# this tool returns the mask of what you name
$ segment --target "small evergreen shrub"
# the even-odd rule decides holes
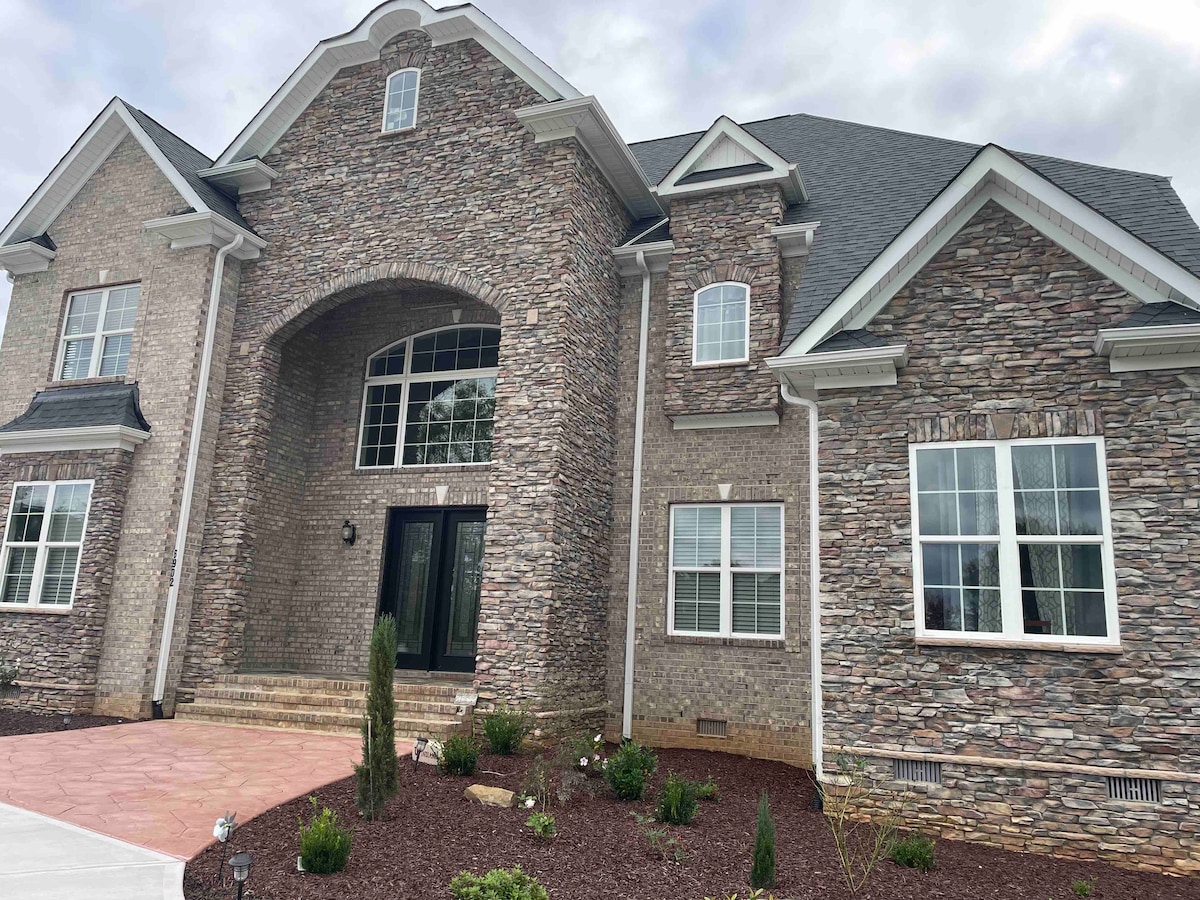
[[[510,869],[494,869],[482,877],[467,871],[461,872],[452,879],[450,886],[454,900],[548,900],[548,895],[545,889],[534,879],[522,872],[520,865]]]
[[[393,684],[397,646],[396,620],[388,614],[379,619],[372,632],[369,654],[369,681],[366,712],[362,724],[362,763],[356,766],[356,808],[370,821],[381,817],[386,803],[398,792],[399,782],[394,723],[395,710]]]
[[[1075,895],[1082,898],[1090,896],[1095,888],[1096,879],[1094,877],[1087,879],[1081,879],[1073,881],[1072,886],[1072,890]]]
[[[440,772],[451,775],[464,776],[473,774],[477,766],[479,751],[479,745],[472,737],[457,734],[448,738],[443,744],[438,766]]]
[[[336,814],[327,807],[318,811],[318,803],[315,797],[310,797],[314,815],[308,826],[300,821],[300,853],[301,863],[305,871],[315,874],[331,874],[341,871],[347,863],[352,841],[351,833],[339,825]]]
[[[894,841],[890,849],[890,856],[893,862],[899,865],[927,872],[934,866],[934,841],[921,834],[913,834]]]
[[[696,790],[697,799],[704,801],[716,802],[720,800],[719,787],[718,783],[710,776],[705,781],[695,786]]]
[[[525,825],[532,830],[537,837],[544,839],[548,839],[556,836],[556,824],[554,816],[543,812],[537,812],[530,816]]]
[[[609,785],[619,799],[627,801],[641,800],[644,795],[647,781],[657,768],[657,758],[653,751],[632,740],[623,744],[607,761],[605,772]]]
[[[753,889],[768,889],[774,887],[776,878],[775,838],[775,829],[767,793],[763,792],[759,799],[750,883]]]
[[[675,825],[687,825],[691,823],[697,811],[697,788],[694,783],[672,772],[663,787],[657,810],[657,817],[660,822]]]
[[[483,730],[492,752],[499,755],[514,755],[519,749],[522,742],[531,729],[532,721],[528,713],[521,710],[499,708],[483,718]]]

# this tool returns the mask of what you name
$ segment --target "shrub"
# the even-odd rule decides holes
[[[531,731],[532,719],[526,711],[511,709],[497,709],[483,718],[483,730],[492,752],[501,755],[512,755],[518,751],[524,738]]]
[[[888,786],[889,776],[874,775],[865,759],[844,754],[838,757],[833,783],[821,792],[824,813],[833,837],[838,860],[851,896],[858,896],[877,863],[888,855],[903,817],[907,794],[896,798]],[[865,821],[857,816],[857,809],[875,808],[875,814]]]
[[[1072,890],[1075,895],[1079,897],[1087,897],[1091,895],[1095,887],[1096,879],[1093,877],[1085,880],[1081,879],[1073,881],[1072,886]]]
[[[657,810],[657,817],[660,822],[675,825],[687,825],[691,823],[697,811],[697,788],[694,783],[672,772],[668,777],[661,794]]]
[[[665,862],[673,862],[680,864],[687,859],[687,854],[678,838],[670,834],[667,830],[658,827],[653,818],[636,813],[631,814],[638,823],[644,836],[652,848],[661,858]]]
[[[696,785],[696,795],[699,800],[706,801],[716,802],[720,800],[719,789],[718,783],[710,776],[704,782]]]
[[[921,834],[913,834],[895,841],[890,847],[890,857],[896,864],[907,867],[917,869],[923,872],[927,872],[934,866],[934,841]]]
[[[521,801],[525,808],[532,809],[536,807],[544,811],[548,807],[551,779],[551,769],[542,755],[538,755],[532,761],[527,772],[521,797]]]
[[[300,853],[301,863],[305,871],[315,874],[331,874],[341,871],[347,863],[352,841],[351,833],[339,825],[336,814],[327,807],[318,811],[318,803],[315,797],[309,797],[314,811],[312,819],[307,826],[300,821]]]
[[[450,886],[454,900],[548,900],[548,895],[545,889],[534,879],[522,872],[520,865],[510,869],[494,869],[482,877],[466,871],[461,872],[452,879]]]
[[[543,839],[548,839],[556,836],[556,822],[553,816],[543,812],[538,812],[531,815],[527,821],[526,826],[533,830],[536,836]]]
[[[465,735],[453,735],[444,742],[438,766],[440,773],[463,776],[474,774],[478,761],[479,746],[473,738]]]
[[[357,781],[356,803],[358,809],[369,821],[380,818],[387,801],[397,793],[399,786],[394,723],[395,708],[393,690],[397,644],[396,622],[391,615],[383,615],[372,631],[369,655],[369,680],[367,706],[362,725],[362,763],[354,768]]]
[[[627,801],[641,800],[644,795],[646,782],[657,768],[657,758],[653,751],[632,740],[623,744],[608,760],[605,772],[609,785],[619,799]]]
[[[750,883],[751,887],[757,889],[774,888],[776,876],[775,841],[775,829],[767,793],[763,792],[759,798]]]

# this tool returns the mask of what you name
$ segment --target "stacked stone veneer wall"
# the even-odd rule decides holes
[[[5,455],[0,460],[0,534],[6,530],[14,486],[18,482],[84,480],[94,481],[73,604],[65,609],[41,608],[26,612],[6,611],[0,618],[0,662],[17,665],[20,694],[0,702],[8,706],[21,706],[66,713],[90,713],[94,707],[98,667],[105,637],[105,621],[109,610],[117,551],[133,460],[130,451],[112,450],[43,454]]]
[[[233,337],[200,576],[201,591],[192,616],[185,681],[191,685],[242,667],[250,584],[274,515],[266,471],[272,432],[286,407],[279,399],[286,339],[347,300],[400,288],[444,289],[487,305],[498,315],[502,333],[494,452],[487,478],[488,532],[477,679],[482,696],[537,699],[553,691],[602,697],[611,436],[618,288],[610,251],[628,221],[588,157],[572,140],[537,145],[512,114],[516,108],[542,102],[538,95],[472,40],[432,48],[427,37],[411,31],[387,45],[381,61],[344,69],[330,82],[265,159],[282,174],[269,191],[245,198],[241,210],[271,244],[261,259],[245,267]],[[423,66],[417,127],[409,132],[381,135],[379,125],[386,76],[414,53]],[[426,484],[447,483],[432,470]]]
[[[213,265],[213,248],[171,251],[165,238],[145,232],[143,222],[184,211],[186,204],[134,138],[126,136],[48,228],[58,252],[48,271],[16,277],[0,360],[0,420],[7,421],[24,411],[36,391],[52,384],[68,293],[88,287],[140,282],[141,294],[127,376],[70,383],[137,382],[143,411],[152,428],[152,438],[138,447],[133,456],[102,647],[94,675],[97,712],[126,716],[147,715],[169,577],[190,417],[199,361],[199,342]],[[236,263],[226,275],[232,280],[226,294],[236,290]],[[74,458],[69,454],[48,454],[48,463]],[[77,676],[64,670],[53,677],[69,680]],[[2,611],[0,621],[25,614]]]
[[[697,747],[785,760],[803,766],[811,761],[809,645],[808,420],[804,409],[783,408],[779,426],[675,430],[667,413],[690,414],[778,407],[778,380],[743,366],[735,370],[691,370],[691,290],[685,282],[696,269],[749,271],[746,247],[757,248],[760,276],[752,276],[752,345],[755,358],[774,355],[778,345],[779,270],[777,250],[763,246],[776,217],[775,198],[763,192],[765,211],[750,205],[722,231],[681,222],[685,234],[694,229],[711,243],[672,257],[669,273],[653,276],[645,405],[633,713],[633,737],[660,746]],[[701,638],[668,635],[669,520],[672,503],[721,502],[719,484],[730,484],[729,501],[783,501],[785,520],[785,632],[782,640]],[[621,318],[619,385],[616,434],[619,448],[615,483],[612,575],[608,636],[609,736],[621,734],[628,591],[630,508],[642,281],[626,280]],[[726,737],[703,737],[696,733],[698,718],[726,721]],[[708,215],[725,194],[704,202],[692,201],[674,216]],[[739,397],[743,406],[727,407],[710,389],[729,399]]]
[[[1123,864],[1180,872],[1200,872],[1200,783],[1200,732],[1195,719],[1200,703],[1200,551],[1196,486],[1200,478],[1200,379],[1189,370],[1113,374],[1091,348],[1098,328],[1114,325],[1140,304],[1000,207],[988,204],[894,299],[868,330],[909,344],[909,359],[895,387],[821,392],[821,546],[826,759],[842,748],[882,761],[907,753],[945,759],[942,786],[918,789],[920,816],[946,836],[963,836],[1001,846],[1111,859]],[[1121,650],[1117,653],[923,646],[915,642],[908,456],[911,442],[1095,434],[1105,440],[1115,554]],[[1104,773],[1149,769],[1164,781],[1161,806],[1107,800]]]

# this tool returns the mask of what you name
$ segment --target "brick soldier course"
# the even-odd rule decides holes
[[[701,747],[785,760],[828,778],[838,753],[858,754],[889,779],[894,760],[941,762],[937,783],[903,783],[925,828],[985,842],[1179,873],[1200,871],[1199,584],[1196,543],[1200,465],[1200,234],[1165,179],[798,115],[625,146],[600,109],[469,5],[436,11],[417,0],[390,0],[334,45],[324,41],[290,82],[214,162],[123,101],[115,99],[0,236],[0,262],[15,284],[0,365],[0,528],[18,483],[93,480],[80,572],[70,605],[0,603],[0,663],[16,663],[20,695],[0,702],[57,711],[255,721],[336,730],[354,726],[370,631],[383,605],[390,511],[486,509],[473,672],[451,676],[432,662],[401,673],[405,721],[456,728],[468,705],[526,704],[550,723],[668,746]],[[910,446],[936,442],[1061,437],[1104,439],[1120,644],[1100,647],[1019,639],[990,647],[961,634],[930,641],[916,626]],[[383,348],[433,329],[500,328],[493,439],[487,464],[358,467],[368,359]],[[672,633],[672,510],[694,504],[781,507],[781,632],[730,629],[733,573],[723,575],[724,630]],[[136,282],[142,287],[126,374],[104,379],[60,380],[58,354],[72,292]],[[746,362],[693,364],[697,291],[722,282],[747,287]],[[389,74],[420,70],[414,128],[380,131]],[[148,431],[97,420],[101,389],[134,387]],[[66,416],[33,430],[35,394],[84,387]],[[1111,798],[1108,776],[1138,776],[1158,785],[1155,803]],[[192,509],[182,555],[176,539],[188,482]],[[423,602],[416,560],[398,583]]]

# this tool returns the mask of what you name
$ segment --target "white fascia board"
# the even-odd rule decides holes
[[[45,232],[75,196],[80,189],[111,154],[127,134],[131,133],[180,195],[193,209],[204,210],[208,208],[173,165],[166,158],[137,122],[119,98],[114,98],[94,120],[0,234],[0,245],[35,237]]]
[[[258,159],[252,159],[196,171],[197,175],[209,182],[233,191],[239,197],[244,195],[269,189],[273,181],[278,177],[279,173]]]
[[[777,426],[779,422],[779,414],[773,411],[735,413],[679,415],[671,417],[673,430],[700,430],[704,429]]]
[[[682,157],[660,182],[657,192],[660,196],[685,193],[699,189],[710,189],[748,182],[743,179],[754,181],[772,180],[783,177],[790,178],[794,167],[770,148],[728,117],[722,114],[688,152]],[[722,138],[727,138],[767,165],[771,166],[771,172],[755,173],[749,176],[738,176],[690,185],[677,186],[678,180],[687,176],[708,150]]]
[[[349,32],[320,42],[316,46],[221,155],[215,165],[221,166],[253,156],[264,157],[267,153],[340,69],[378,59],[382,47],[396,35],[409,30],[425,31],[436,46],[473,38],[548,101],[577,99],[581,94],[545,63],[479,10],[468,5],[438,11],[422,0],[392,0],[378,7]]]
[[[888,386],[897,384],[897,371],[907,363],[908,351],[906,343],[881,347],[863,348],[770,358],[765,361],[769,369],[775,373],[783,384],[797,391],[806,393],[814,390],[871,386]]]
[[[84,450],[121,449],[130,451],[151,437],[149,432],[121,425],[102,425],[55,429],[45,429],[0,433],[0,454],[33,453]]]
[[[27,241],[21,243],[0,247],[0,270],[5,270],[14,276],[46,271],[56,255],[54,251],[35,243]]]
[[[820,221],[776,226],[771,228],[771,234],[776,240],[782,256],[786,258],[805,256],[809,253],[815,234],[815,230],[819,227]]]
[[[518,120],[533,134],[536,143],[575,138],[590,155],[631,214],[637,218],[662,217],[664,213],[641,167],[595,97],[587,96],[518,109],[515,113]]]
[[[1111,372],[1140,371],[1200,367],[1200,324],[1177,325],[1105,329],[1099,330],[1093,349],[1098,355],[1109,357]]]
[[[195,212],[147,221],[142,225],[146,231],[162,235],[170,240],[170,248],[176,250],[204,246],[222,247],[230,243],[236,235],[242,235],[244,239],[242,246],[231,254],[237,259],[246,260],[257,258],[267,245],[266,241],[244,228],[213,212]]]
[[[1066,193],[995,145],[987,145],[973,160],[780,355],[786,357],[802,355],[842,327],[861,328],[988,200],[994,200],[1144,302],[1162,302],[1175,298],[1191,305],[1200,304],[1200,280],[1094,210]],[[1072,222],[1107,249],[1101,253],[1047,216],[1047,211]],[[1178,292],[1162,293],[1134,275],[1137,267]],[[1031,199],[1039,208],[1013,194],[1010,189]]]
[[[638,245],[626,245],[614,248],[613,254],[617,261],[619,273],[623,276],[640,275],[641,270],[637,263],[638,256],[641,255],[649,271],[655,274],[660,274],[667,271],[671,257],[675,249],[673,241],[669,240]]]

